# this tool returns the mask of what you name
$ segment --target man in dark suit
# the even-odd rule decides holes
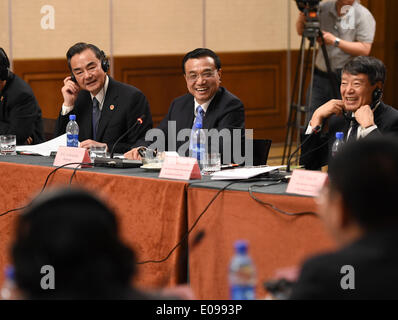
[[[10,64],[7,56],[4,50],[0,47],[0,135],[12,134],[16,136],[16,140],[17,144],[35,144],[43,142],[43,132],[42,115],[41,110],[30,86],[23,80],[9,70]]]
[[[129,133],[125,138],[121,140],[115,148],[115,152],[123,153],[130,149],[138,139],[144,136],[146,131],[152,127],[152,119],[147,100],[143,93],[135,87],[116,81],[107,75],[109,64],[104,52],[94,45],[83,43],[77,43],[70,48],[66,54],[71,75],[65,78],[62,90],[64,101],[57,123],[55,132],[57,136],[65,133],[70,114],[75,114],[79,129],[79,135],[80,147],[89,149],[94,146],[106,146],[108,150],[112,150],[113,146],[117,139],[136,123],[138,118],[144,115],[145,119],[142,125]]]
[[[340,88],[342,100],[331,100],[316,110],[311,119],[306,135],[312,134],[303,144],[301,152],[301,162],[307,169],[316,170],[327,164],[330,157],[331,147],[335,139],[336,132],[343,132],[347,140],[355,140],[367,137],[390,134],[398,136],[398,110],[395,109],[385,104],[381,101],[382,91],[385,79],[386,71],[384,64],[379,60],[373,57],[360,56],[353,59],[345,65],[342,71],[342,80]],[[315,132],[322,130],[320,134]]]
[[[230,151],[232,153],[237,144],[241,144],[244,136],[245,119],[243,103],[235,96],[226,89],[220,86],[221,82],[221,63],[219,57],[211,50],[204,48],[198,48],[186,54],[183,59],[182,66],[184,75],[189,93],[175,99],[172,103],[167,114],[161,122],[158,127],[164,135],[164,145],[159,148],[165,150],[179,151],[182,155],[188,155],[191,128],[200,120],[202,124],[202,128],[207,130],[214,129],[219,132],[225,128],[229,133],[231,141],[226,141],[233,144]],[[140,159],[137,147],[124,154],[126,158],[135,159]],[[218,140],[219,150],[223,151],[223,137]],[[239,130],[238,138],[233,139],[233,129]],[[152,142],[142,140],[140,146],[147,146]],[[231,159],[230,155],[223,154],[224,158]],[[181,134],[185,129],[185,134]],[[224,137],[225,140],[229,139]]]
[[[319,255],[308,260],[304,264],[298,279],[292,290],[291,299],[398,299],[397,287],[398,279],[398,216],[396,208],[396,199],[398,187],[398,142],[396,138],[379,136],[360,140],[346,146],[329,162],[329,181],[322,191],[318,199],[318,211],[325,225],[337,242],[339,247],[338,251]]]

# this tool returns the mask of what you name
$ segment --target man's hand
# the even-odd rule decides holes
[[[374,120],[374,115],[369,105],[364,105],[355,111],[355,118],[361,127],[365,129],[374,125],[375,125]]]
[[[332,99],[317,109],[314,113],[310,122],[311,127],[314,128],[317,126],[321,126],[323,121],[324,120],[328,118],[332,115],[334,114],[338,115],[342,114],[342,113],[344,109],[344,104],[342,100]]]
[[[76,83],[72,81],[70,76],[69,76],[64,79],[64,85],[61,90],[64,100],[63,104],[69,107],[74,106],[79,90],[80,92],[80,87]]]
[[[26,141],[25,140],[25,145],[31,145],[33,142],[33,138],[32,137],[28,137]]]
[[[299,36],[300,34],[300,37],[303,33],[305,25],[305,16],[303,12],[299,12],[299,14],[298,18],[296,22],[296,29]]]
[[[323,37],[326,45],[334,45],[336,38],[336,36],[328,32],[324,31],[322,31]]]
[[[108,152],[108,147],[106,143],[102,143],[89,139],[86,140],[82,142],[81,141],[80,147],[83,148],[90,149],[92,147],[98,147],[105,146],[106,148],[106,152]]]
[[[135,148],[133,148],[133,149],[129,151],[124,154],[124,158],[134,160],[141,160],[141,156],[140,156],[138,151],[139,147]]]

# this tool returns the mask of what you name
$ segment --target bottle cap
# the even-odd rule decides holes
[[[336,132],[336,138],[339,139],[343,139],[344,137],[344,133],[342,132]]]
[[[76,115],[73,114],[69,116],[69,120],[74,121],[76,120]]]
[[[248,246],[248,242],[244,240],[239,240],[234,243],[235,250],[238,254],[239,253],[243,254],[247,252]]]

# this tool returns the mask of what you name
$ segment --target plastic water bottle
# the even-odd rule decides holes
[[[232,259],[230,264],[229,273],[230,297],[233,300],[254,300],[256,295],[255,296],[256,276],[256,270],[252,260],[247,253],[248,249],[248,242],[240,240],[235,242],[235,254]]]
[[[192,155],[192,157],[196,158],[198,161],[200,167],[202,167],[203,162],[205,153],[206,135],[200,123],[197,123],[193,134]]]
[[[67,146],[70,147],[78,147],[78,143],[79,127],[76,121],[76,115],[70,115],[69,118],[70,121],[68,123],[66,127],[67,139]]]
[[[343,146],[345,142],[344,141],[344,133],[342,132],[336,132],[336,139],[333,144],[332,147],[332,157],[333,157],[340,151]]]
[[[11,266],[7,266],[5,270],[5,279],[1,288],[0,293],[0,299],[3,300],[11,300],[15,299],[15,287],[16,289],[15,282],[15,277],[14,268]]]

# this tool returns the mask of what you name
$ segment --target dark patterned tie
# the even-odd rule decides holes
[[[358,123],[356,120],[352,120],[351,123],[350,127],[351,129],[350,133],[347,139],[347,143],[348,142],[356,141],[357,139],[357,133],[359,124]]]
[[[197,115],[193,125],[193,131],[196,127],[196,124],[199,123],[200,123],[202,129],[203,127],[203,117],[205,113],[203,109],[199,104],[196,109],[197,113]]]
[[[197,115],[196,116],[192,129],[191,133],[190,146],[190,150],[193,150],[193,134],[196,128],[196,126],[199,122],[200,126],[200,128],[203,128],[203,118],[205,113],[203,109],[199,104],[196,108]]]
[[[93,104],[92,119],[92,127],[93,133],[92,135],[94,140],[96,141],[96,136],[97,132],[98,124],[100,118],[101,112],[99,108],[99,102],[94,96],[93,100]]]

